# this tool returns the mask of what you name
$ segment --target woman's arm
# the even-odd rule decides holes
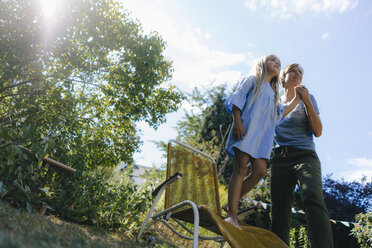
[[[237,107],[234,105],[233,104],[232,110],[233,122],[232,133],[234,137],[235,137],[239,140],[243,139],[245,132],[243,125],[241,121],[241,110]]]
[[[305,106],[306,113],[310,126],[311,129],[315,137],[320,137],[322,133],[322,123],[319,116],[316,112],[314,107],[311,101],[308,89],[303,85],[300,85],[302,86],[298,88],[297,92],[303,102]]]

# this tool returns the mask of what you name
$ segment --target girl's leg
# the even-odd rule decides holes
[[[247,165],[247,173],[245,177],[244,181],[249,177],[251,176],[252,172],[252,165],[250,161]],[[226,203],[226,204],[222,206],[222,209],[226,211],[227,213],[228,211],[228,203]],[[243,188],[241,194],[240,198],[241,198],[248,192],[243,192]]]
[[[266,161],[265,159],[261,159],[251,158],[251,168],[252,172],[247,176],[245,177],[240,194],[240,198],[241,198],[253,188],[266,174]]]
[[[232,175],[230,179],[228,191],[228,211],[227,216],[224,220],[240,229],[240,227],[237,221],[237,215],[238,201],[239,201],[243,183],[245,177],[247,173],[247,166],[250,156],[247,154],[235,148],[234,151],[235,155],[234,166],[234,170]]]

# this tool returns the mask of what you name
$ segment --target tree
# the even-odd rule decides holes
[[[323,188],[325,196],[325,202],[329,211],[330,216],[332,219],[355,222],[355,216],[360,213],[365,213],[371,211],[372,201],[372,182],[365,183],[365,178],[360,181],[362,182],[352,182],[338,181],[331,178],[331,175],[327,175],[323,180]]]
[[[352,231],[352,235],[357,239],[361,247],[365,248],[370,247],[372,246],[372,213],[371,211],[365,214],[361,213],[356,216],[356,219],[358,223],[358,226],[354,227]]]
[[[138,150],[141,143],[136,122],[145,121],[155,128],[165,121],[166,114],[177,110],[183,97],[181,92],[168,82],[173,71],[171,62],[163,54],[166,44],[156,32],[144,34],[140,24],[134,20],[116,0],[81,0],[51,1],[60,4],[58,10],[52,16],[42,11],[36,0],[0,0],[0,7],[0,185],[1,199],[5,199],[15,206],[31,208],[39,208],[41,204],[50,205],[60,215],[75,221],[85,221],[89,223],[103,223],[109,226],[114,211],[118,223],[123,223],[120,216],[134,217],[127,213],[142,213],[144,207],[150,199],[149,194],[139,195],[137,210],[123,203],[134,201],[138,197],[130,197],[134,192],[135,187],[123,185],[115,187],[102,179],[100,171],[104,168],[116,166],[118,161],[131,162],[133,153]],[[58,161],[77,169],[77,173],[70,177],[50,171],[47,174],[40,159],[45,156],[49,156]],[[22,145],[31,149],[33,154],[27,154],[16,145]],[[119,199],[123,198],[120,204],[107,205]]]
[[[178,138],[179,139],[213,156],[216,160],[218,173],[222,181],[227,183],[232,173],[232,161],[224,151],[225,143],[232,120],[232,116],[226,110],[223,104],[227,97],[227,92],[226,85],[222,85],[207,90],[202,94],[196,87],[193,92],[189,97],[190,101],[197,110],[197,113],[185,113],[185,118],[177,124],[177,129],[179,133]]]
[[[177,109],[183,96],[171,85],[163,86],[171,77],[172,70],[171,63],[163,54],[165,43],[157,33],[143,34],[141,26],[132,19],[119,4],[112,0],[64,1],[52,19],[46,19],[47,15],[40,10],[35,1],[27,0],[6,1],[2,0],[0,4],[1,17],[0,28],[1,32],[0,49],[0,105],[1,136],[29,146],[41,139],[48,139],[48,148],[44,148],[46,154],[51,154],[76,167],[84,165],[95,166],[104,164],[114,165],[120,160],[130,163],[133,152],[139,149],[140,142],[135,122],[143,120],[155,128],[165,120],[165,115]],[[66,157],[67,154],[81,156],[76,160]]]

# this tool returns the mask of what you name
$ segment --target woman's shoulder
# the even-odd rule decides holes
[[[319,109],[318,104],[315,98],[312,94],[308,94],[310,95],[310,99],[314,107],[317,114],[319,114]]]
[[[309,93],[310,99],[313,103],[315,102],[316,104],[316,100],[313,94]]]

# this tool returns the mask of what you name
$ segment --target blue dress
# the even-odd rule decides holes
[[[232,106],[234,105],[241,110],[241,120],[245,131],[245,135],[242,140],[236,139],[232,134],[232,127],[231,129],[226,144],[226,151],[230,157],[234,157],[234,147],[248,154],[254,158],[260,158],[269,159],[273,143],[275,125],[275,110],[277,112],[277,119],[280,119],[284,111],[284,105],[278,103],[276,110],[275,109],[274,96],[274,92],[271,87],[269,82],[263,82],[261,89],[260,94],[250,107],[248,108],[249,103],[254,91],[255,76],[244,77],[236,90],[224,103],[225,106],[228,112],[232,113]]]

